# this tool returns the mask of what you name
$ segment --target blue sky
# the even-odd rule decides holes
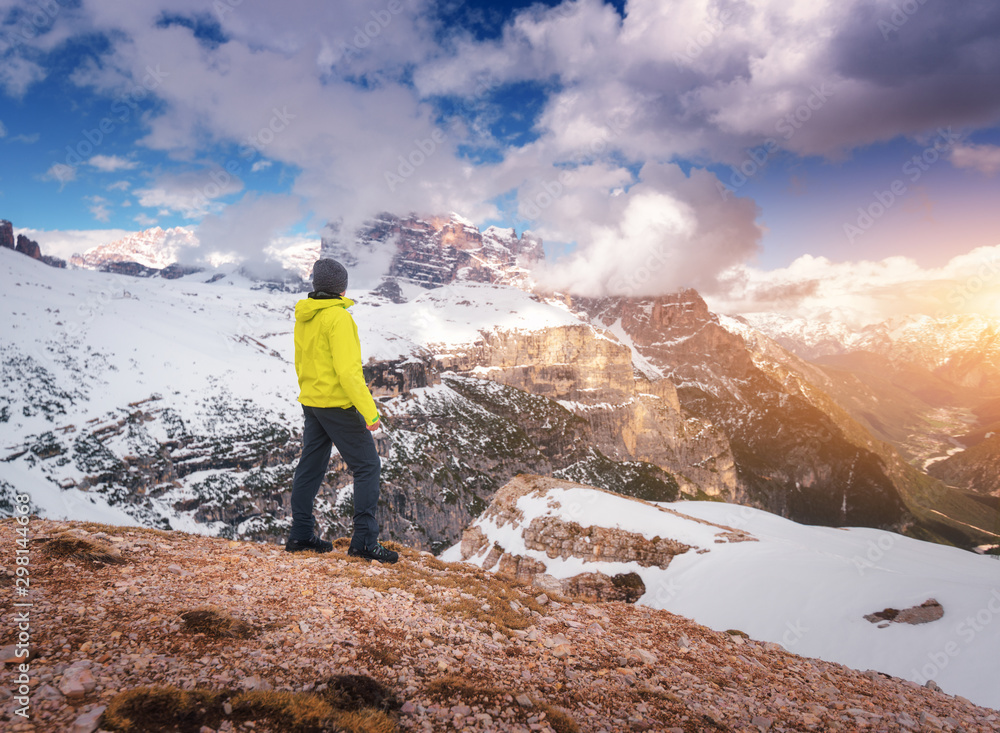
[[[69,247],[61,233],[185,226],[201,230],[202,249],[253,259],[280,237],[314,236],[328,219],[355,225],[378,211],[461,214],[475,222],[528,228],[543,237],[554,260],[543,274],[555,288],[645,295],[690,285],[741,308],[772,306],[796,276],[820,283],[853,263],[908,258],[899,268],[872,267],[891,279],[956,277],[949,263],[974,251],[987,258],[1000,242],[1000,85],[1000,6],[986,0],[951,4],[938,0],[787,3],[776,0],[662,0],[478,3],[424,1],[248,3],[237,0],[156,0],[131,5],[105,0],[0,1],[0,216],[37,233],[43,247]],[[637,279],[653,262],[656,275]]]

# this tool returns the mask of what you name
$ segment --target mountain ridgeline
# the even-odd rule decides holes
[[[655,501],[708,498],[744,503],[809,524],[880,527],[966,547],[997,543],[1000,524],[991,493],[976,484],[980,463],[966,469],[962,481],[928,476],[911,434],[933,408],[899,384],[887,414],[878,398],[887,393],[841,367],[805,361],[744,322],[715,315],[694,290],[648,298],[581,298],[533,291],[530,270],[544,255],[540,239],[508,229],[479,229],[459,217],[401,218],[384,213],[345,242],[335,227],[322,242],[321,253],[352,265],[379,252],[393,252],[383,283],[357,299],[363,347],[376,355],[365,366],[388,429],[376,437],[383,460],[383,525],[388,537],[435,551],[454,544],[499,488],[521,472],[553,476]],[[154,277],[156,290],[108,287],[129,272],[129,257],[121,242],[109,251],[107,263],[95,249],[73,263],[85,269],[49,273],[9,257],[1,261],[24,288],[111,292],[81,329],[69,329],[57,314],[49,335],[9,326],[2,349],[5,387],[0,416],[6,434],[0,461],[0,512],[25,479],[38,486],[38,509],[56,505],[51,492],[101,504],[152,527],[193,528],[224,536],[277,540],[288,530],[290,477],[301,444],[291,356],[291,310],[295,296],[229,275],[179,271],[150,249],[157,236],[140,238],[142,275]],[[113,347],[109,332],[125,339],[149,327],[138,315],[144,300],[160,319],[177,318],[181,331],[173,348],[186,354],[167,358]],[[335,455],[317,506],[333,536],[350,533],[350,474]],[[199,332],[206,304],[214,310],[211,334]],[[5,302],[12,313],[22,310],[19,291]],[[939,447],[952,437],[943,434],[930,441]],[[913,424],[892,427],[904,413]],[[120,378],[134,379],[127,396]],[[61,312],[49,295],[45,307]]]

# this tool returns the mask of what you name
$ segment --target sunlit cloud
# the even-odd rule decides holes
[[[1000,146],[990,145],[959,145],[952,149],[950,158],[953,165],[960,168],[972,168],[988,176],[995,176],[1000,170]]]

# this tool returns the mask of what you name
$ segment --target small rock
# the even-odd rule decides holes
[[[79,663],[78,662],[66,669],[61,680],[58,685],[58,689],[69,699],[77,699],[81,698],[86,694],[93,691],[96,686],[96,681],[87,667]]]
[[[920,721],[921,725],[931,725],[939,728],[944,726],[941,720],[931,713],[925,711],[920,713]]]
[[[183,568],[176,564],[172,564],[166,567],[168,572],[181,576],[185,574],[185,572]]]
[[[462,704],[451,707],[451,711],[453,715],[458,716],[465,717],[471,714],[471,709],[469,706]]]
[[[534,707],[534,705],[530,698],[526,694],[522,693],[515,696],[515,700],[521,707],[530,708]]]
[[[910,716],[907,713],[903,712],[898,714],[896,718],[897,723],[902,726],[908,728],[917,728],[917,722]]]
[[[762,716],[754,716],[751,720],[752,725],[756,726],[760,731],[766,731],[770,729],[773,724],[773,720],[771,718]]]
[[[0,661],[4,664],[13,664],[26,663],[36,656],[36,653],[33,646],[27,646],[28,651],[27,656],[18,656],[19,653],[24,655],[24,647],[19,649],[16,645],[12,644],[0,648]]]
[[[242,681],[242,685],[246,690],[268,691],[273,690],[273,686],[267,680],[262,678],[258,675],[253,675],[253,676],[246,678]]]
[[[94,708],[76,718],[72,725],[71,733],[93,733],[97,728],[101,717],[106,709],[105,705],[94,707]]]
[[[53,686],[48,684],[42,684],[35,692],[35,698],[41,700],[63,700],[63,694]]]
[[[416,706],[411,701],[407,701],[403,703],[399,711],[404,715],[410,715],[414,714],[417,710]]]
[[[545,605],[549,603],[549,598],[544,592],[535,597],[535,601],[540,605]]]
[[[554,648],[558,646],[571,644],[570,640],[561,634],[557,634],[547,639],[542,643],[548,648]]]
[[[942,690],[935,681],[932,679],[926,682],[924,686],[928,689],[939,692]]]
[[[633,649],[628,656],[632,658],[638,658],[644,665],[651,666],[657,664],[658,660],[656,656],[650,652],[642,649]]]

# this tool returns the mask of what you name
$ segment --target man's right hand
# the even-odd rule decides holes
[[[381,426],[380,420],[377,420],[375,423],[367,425],[367,429],[371,432],[377,431]]]

